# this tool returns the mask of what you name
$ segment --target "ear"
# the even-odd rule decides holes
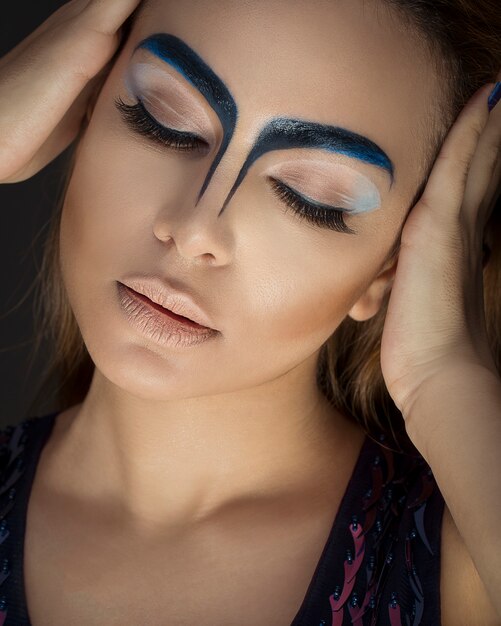
[[[366,321],[375,315],[381,308],[386,293],[391,289],[397,268],[398,258],[398,253],[386,263],[366,290],[353,306],[348,313],[349,317],[356,321]]]

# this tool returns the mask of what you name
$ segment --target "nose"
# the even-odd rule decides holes
[[[225,211],[221,212],[222,207],[234,180],[229,173],[218,168],[204,192],[198,200],[200,187],[191,190],[187,193],[185,188],[176,196],[183,198],[175,203],[172,200],[162,206],[156,216],[153,228],[156,238],[162,242],[169,241],[175,246],[180,256],[188,260],[196,260],[213,265],[225,265],[230,262],[234,249],[235,236],[234,231],[235,226],[233,213],[228,205]]]

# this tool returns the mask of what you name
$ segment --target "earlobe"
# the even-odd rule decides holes
[[[348,316],[355,321],[365,321],[371,318],[378,313],[383,303],[385,296],[391,289],[397,268],[398,255],[391,260],[390,264],[385,266],[372,282],[366,290],[348,312]]]

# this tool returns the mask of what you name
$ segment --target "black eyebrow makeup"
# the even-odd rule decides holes
[[[164,33],[158,33],[143,39],[134,50],[144,48],[172,66],[197,88],[218,116],[223,129],[223,140],[211,166],[197,198],[197,204],[203,194],[233,135],[238,115],[237,107],[235,102],[224,82],[220,79],[195,51],[179,38],[173,35]]]
[[[263,128],[242,167],[233,186],[228,195],[221,210],[223,212],[227,204],[243,179],[252,163],[263,154],[270,151],[297,148],[312,148],[345,154],[382,168],[390,174],[392,186],[394,179],[394,167],[388,156],[373,142],[366,137],[340,127],[288,118],[274,118]]]
[[[267,152],[295,148],[304,148],[317,149],[344,154],[383,169],[389,173],[392,187],[394,180],[394,165],[388,156],[376,143],[364,136],[344,128],[299,119],[278,117],[272,119],[264,126],[249,153],[220,211],[220,215],[240,184],[254,161]],[[144,48],[172,66],[197,88],[211,107],[219,117],[223,130],[223,140],[211,166],[197,198],[198,203],[209,183],[215,170],[232,138],[238,117],[238,110],[234,99],[223,81],[197,53],[181,39],[173,35],[165,33],[157,33],[142,40],[135,49]]]

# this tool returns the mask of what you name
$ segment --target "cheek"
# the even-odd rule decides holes
[[[62,213],[60,238],[61,246],[61,258],[64,263],[78,265],[81,270],[98,270],[101,274],[108,269],[116,256],[117,251],[130,243],[127,239],[128,231],[134,232],[132,225],[133,213],[124,211],[124,204],[127,200],[127,189],[124,185],[124,178],[113,167],[109,160],[97,160],[98,154],[85,142],[80,148],[74,170],[66,194]]]
[[[163,206],[179,206],[178,189],[186,190],[193,187],[189,172],[175,160],[143,147],[122,128],[118,127],[111,108],[97,105],[90,125],[79,143],[74,170],[66,195],[61,226],[61,243],[68,257],[83,258],[102,273],[113,271],[116,279],[124,270],[132,271],[136,260],[138,270],[147,268],[146,255],[154,249],[152,227],[155,217],[154,212]]]
[[[239,293],[238,307],[231,312],[231,318],[238,321],[231,327],[250,352],[257,350],[269,354],[288,354],[292,361],[296,361],[320,347],[337,328],[371,280],[375,267],[383,262],[385,247],[374,246],[373,233],[358,237],[325,231],[297,222],[293,216],[283,214],[278,206],[266,216],[257,206],[255,191],[253,205],[250,190],[247,198],[243,193],[237,210],[241,213],[233,230],[240,232],[238,250],[239,280],[246,288]],[[252,208],[257,224],[252,224],[248,216],[252,214]]]
[[[258,285],[264,306],[253,316],[254,324],[259,323],[263,345],[270,344],[287,346],[297,354],[311,353],[322,345],[344,320],[353,306],[368,288],[382,265],[399,230],[399,221],[397,211],[394,216],[381,217],[380,227],[358,228],[358,236],[312,229],[306,226],[283,222],[275,234],[275,243],[271,252],[265,251],[268,256],[272,253],[274,272],[263,271]]]
[[[271,310],[267,324],[263,325],[267,339],[288,345],[295,345],[301,349],[319,348],[340,324],[357,298],[371,268],[360,257],[344,256],[315,254],[311,245],[304,248],[300,258],[289,259],[290,263],[284,258],[283,275],[273,279],[267,287],[273,291],[273,300],[268,299],[266,304]],[[292,248],[298,253],[298,247]]]

